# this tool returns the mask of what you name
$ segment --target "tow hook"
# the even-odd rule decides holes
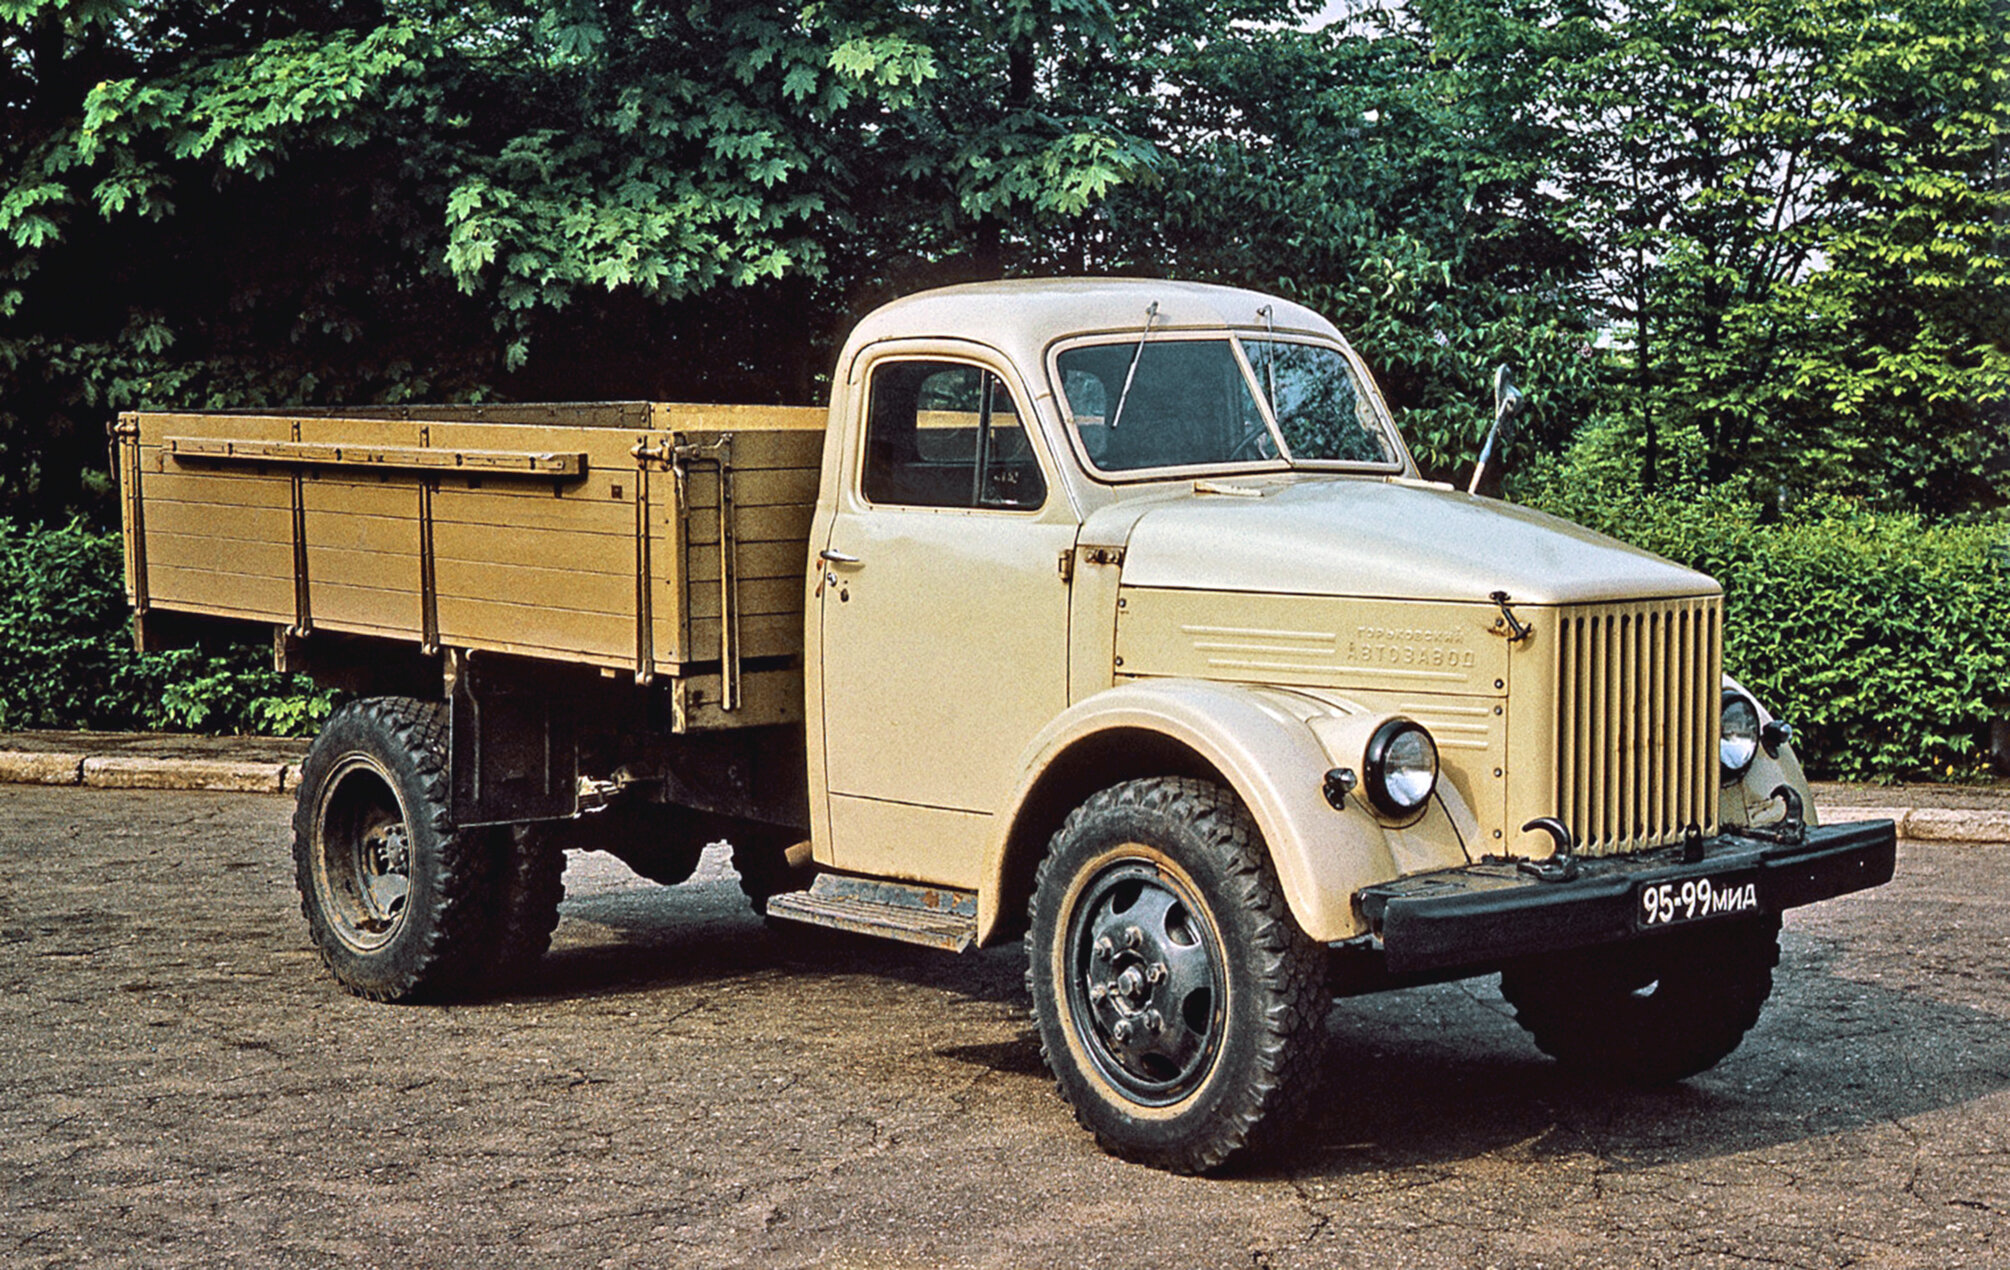
[[[1800,846],[1806,841],[1805,807],[1799,793],[1788,785],[1782,784],[1773,789],[1770,796],[1781,801],[1785,809],[1781,821],[1765,826],[1727,826],[1725,832],[1741,836],[1791,846]]]
[[[1541,882],[1564,882],[1577,878],[1580,864],[1574,854],[1574,840],[1570,828],[1555,817],[1540,817],[1522,825],[1522,831],[1542,830],[1551,836],[1556,847],[1552,858],[1543,861],[1523,860],[1517,862],[1517,869],[1534,877]]]

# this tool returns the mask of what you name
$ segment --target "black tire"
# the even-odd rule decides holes
[[[549,949],[564,893],[563,876],[566,866],[564,851],[557,838],[541,826],[533,824],[495,832],[494,840],[501,856],[495,866],[494,896],[490,915],[493,946],[483,971],[486,984],[497,989],[514,986],[528,975]]]
[[[1215,783],[1170,777],[1131,781],[1097,793],[1069,816],[1039,868],[1029,913],[1027,982],[1044,1059],[1077,1118],[1107,1152],[1137,1162],[1181,1173],[1204,1172],[1276,1144],[1300,1116],[1317,1073],[1324,1017],[1330,1004],[1323,948],[1303,934],[1288,911],[1259,831],[1237,796]]]
[[[1602,1079],[1640,1085],[1667,1084],[1710,1069],[1735,1049],[1758,1019],[1772,986],[1772,971],[1779,961],[1778,916],[1674,932],[1615,947],[1594,948],[1521,961],[1503,970],[1501,991],[1539,1048],[1566,1065]]]
[[[449,818],[446,711],[441,704],[386,696],[354,702],[339,709],[324,726],[305,759],[294,819],[296,879],[311,939],[337,981],[354,994],[391,1003],[445,996],[472,986],[494,946],[487,905],[499,853],[494,831],[456,832]]]

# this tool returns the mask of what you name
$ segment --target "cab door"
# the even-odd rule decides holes
[[[822,559],[820,610],[824,765],[830,805],[832,863],[841,868],[949,886],[974,887],[991,818],[1017,781],[1019,755],[1036,733],[1067,706],[1069,590],[1059,561],[1074,545],[1079,522],[1056,480],[1025,400],[1001,365],[975,357],[881,355],[865,369],[863,431],[846,466]]]

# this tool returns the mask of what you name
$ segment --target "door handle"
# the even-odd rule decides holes
[[[819,559],[833,564],[846,565],[856,565],[863,562],[860,557],[830,549],[826,549],[819,552]]]

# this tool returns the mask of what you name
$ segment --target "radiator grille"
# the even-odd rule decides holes
[[[1716,757],[1722,656],[1721,600],[1713,598],[1572,607],[1559,615],[1557,807],[1586,855],[1620,854],[1678,842],[1689,825],[1714,833],[1717,813],[1718,769]]]

